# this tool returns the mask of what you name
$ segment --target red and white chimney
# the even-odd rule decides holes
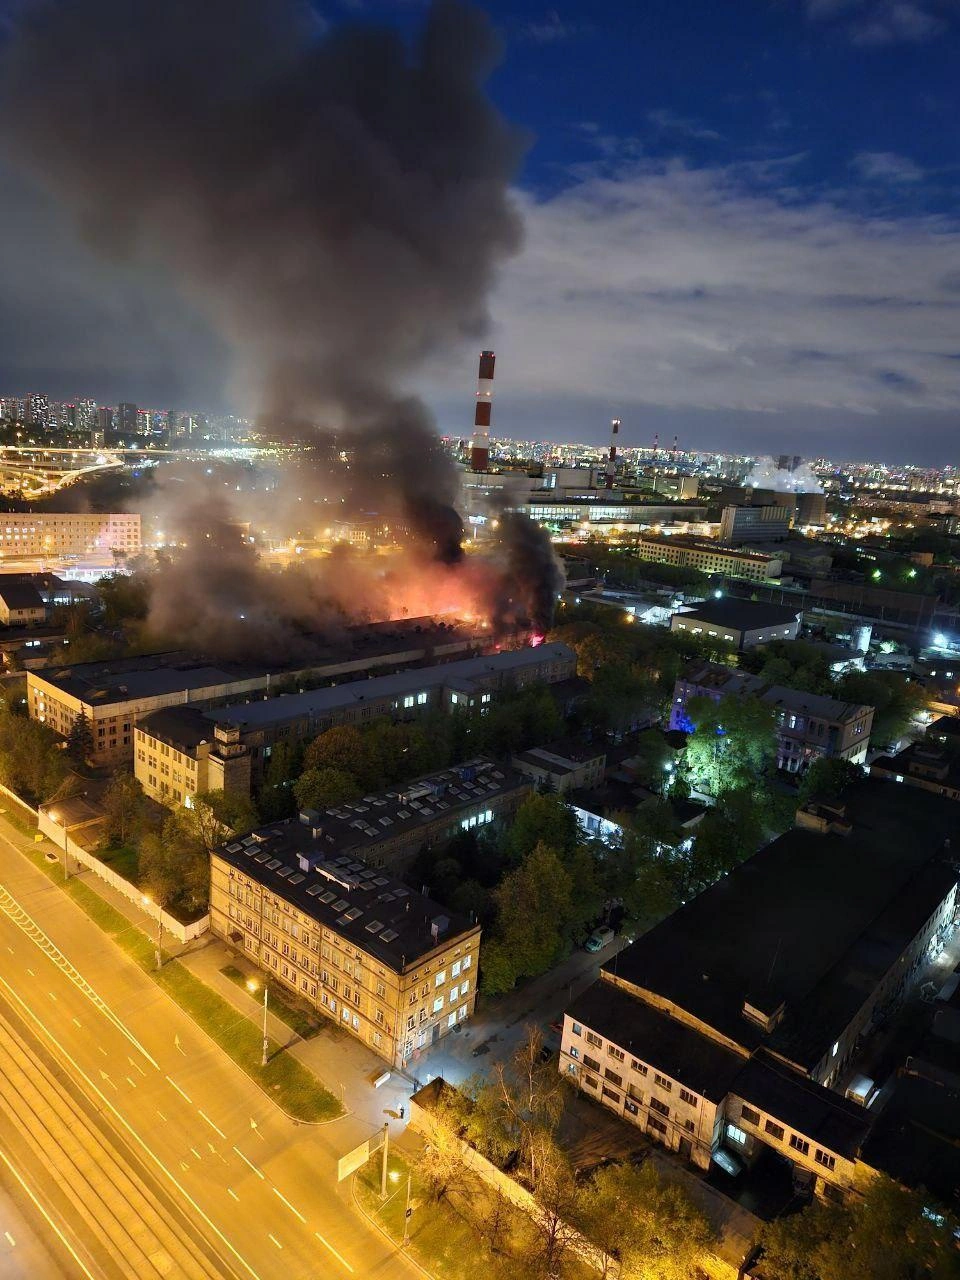
[[[473,437],[471,451],[471,469],[476,472],[488,471],[489,461],[489,430],[491,425],[495,353],[491,351],[484,351],[480,353]]]
[[[613,488],[615,483],[616,471],[617,438],[621,423],[621,419],[613,418],[611,424],[611,441],[606,472],[606,482],[605,487],[609,490]]]

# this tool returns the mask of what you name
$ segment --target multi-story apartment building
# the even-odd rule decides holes
[[[223,791],[228,794],[249,795],[251,767],[249,750],[241,743],[239,727],[226,722],[214,724],[205,718],[198,708],[191,706],[174,706],[151,712],[134,726],[134,773],[147,795],[161,803],[174,807],[184,804],[191,806],[193,796],[208,791]]]
[[[348,854],[331,858],[317,846],[320,837],[309,814],[299,821],[272,825],[214,851],[211,861],[210,917],[212,930],[252,962],[392,1064],[402,1067],[470,1017],[475,1006],[480,927],[446,911],[443,907]]]
[[[96,553],[107,556],[115,551],[134,556],[141,550],[141,530],[139,514],[35,513],[0,513],[0,557],[58,557]]]
[[[693,538],[682,535],[659,536],[653,533],[641,535],[636,542],[637,553],[641,559],[696,569],[702,572],[759,581],[780,578],[782,571],[782,557],[731,548],[709,540]]]
[[[856,1071],[858,1049],[918,981],[925,965],[957,928],[958,873],[949,853],[949,834],[955,825],[951,802],[866,780],[849,791],[843,829],[795,829],[771,843],[605,964],[599,981],[571,1003],[564,1016],[560,1069],[596,1100],[704,1169],[715,1163],[729,1171],[763,1158],[769,1150],[793,1162],[796,1175],[825,1194],[843,1194],[864,1172],[858,1158],[871,1115],[842,1096]]]
[[[606,754],[592,743],[570,740],[566,740],[528,749],[515,755],[512,762],[515,768],[534,782],[537,786],[562,794],[579,789],[590,790],[602,782],[606,767]]]
[[[791,496],[788,505],[727,506],[722,509],[719,537],[722,542],[736,545],[752,541],[764,541],[787,537],[794,520],[795,504]]]
[[[849,703],[823,695],[812,694],[767,682],[759,677],[717,664],[704,662],[692,664],[681,673],[675,684],[669,728],[689,732],[694,728],[687,711],[690,699],[707,697],[718,703],[723,697],[755,696],[771,706],[777,718],[778,768],[794,774],[805,770],[814,760],[822,756],[844,759],[859,766],[865,763],[875,709],[869,706]]]
[[[753,602],[731,597],[707,600],[691,608],[674,613],[671,618],[671,630],[717,639],[732,644],[738,651],[775,640],[796,639],[799,633],[802,614],[801,608],[762,602]]]

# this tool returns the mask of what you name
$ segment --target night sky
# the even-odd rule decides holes
[[[960,2],[949,0],[577,0],[555,7],[491,0],[486,6],[503,38],[506,54],[489,87],[502,111],[530,132],[530,148],[515,191],[527,224],[525,248],[504,270],[491,306],[498,357],[494,434],[602,441],[611,415],[623,417],[623,444],[647,444],[655,432],[684,446],[929,463],[960,462],[960,147]],[[19,173],[0,161],[0,393],[130,399],[146,405],[229,410],[229,352],[159,275],[104,261],[85,246],[67,219]],[[447,432],[468,434],[477,351],[471,345],[432,363],[415,380]],[[324,22],[386,21],[414,29],[424,8],[413,0],[315,4]]]

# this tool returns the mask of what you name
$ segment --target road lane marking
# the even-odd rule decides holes
[[[128,1055],[128,1061],[133,1068],[139,1071],[141,1075],[146,1076],[146,1073],[142,1067],[133,1058]]]
[[[196,1150],[197,1149],[190,1147],[191,1152],[199,1162],[202,1158],[201,1153]]]
[[[8,951],[11,955],[15,955],[15,951],[14,950],[11,946],[7,945],[7,949]]]
[[[164,1123],[168,1122],[168,1119],[164,1113],[157,1108],[157,1114],[161,1119]]]
[[[82,1029],[82,1024],[76,1017],[72,1017],[72,1021],[78,1029]]]
[[[16,1247],[16,1240],[12,1235],[9,1230],[5,1230],[4,1235],[11,1247]]]
[[[137,1051],[159,1072],[159,1065],[71,962],[4,886],[0,884],[0,908],[17,927],[84,995],[115,1027]],[[3,835],[6,843],[16,850],[17,846]],[[26,970],[31,977],[37,977],[31,968]]]
[[[0,974],[0,985],[8,996],[37,1027],[70,1065],[76,1074],[96,1094],[135,1143],[144,1152],[250,1276],[255,1280],[263,1280],[260,1275],[214,1221],[210,1217],[120,1111],[103,1092],[29,1005]],[[78,1258],[77,1260],[89,1280],[97,1280]],[[0,1159],[8,1163],[5,1155],[0,1148]],[[69,1243],[65,1242],[72,1255],[76,1256]],[[190,1168],[181,1162],[182,1168],[186,1171]],[[61,1234],[52,1221],[56,1231]],[[0,887],[0,896],[4,891]]]
[[[52,1000],[56,1002],[57,998],[53,991],[49,991],[48,994]]]
[[[280,1192],[278,1188],[274,1186],[273,1189],[274,1193],[301,1222],[305,1224],[307,1220],[303,1214]]]
[[[265,1176],[263,1172],[244,1155],[245,1154],[234,1145],[233,1149],[240,1157],[260,1179],[265,1180]]]
[[[259,1129],[257,1121],[251,1117],[250,1124],[251,1129],[261,1141],[266,1141],[266,1139]]]
[[[180,1165],[182,1171],[189,1171],[189,1165],[185,1161],[181,1160]]]
[[[109,1084],[115,1091],[118,1087],[108,1074],[101,1069],[100,1074],[101,1079]]]
[[[232,1188],[228,1186],[227,1189],[228,1193],[235,1201],[239,1203],[239,1197],[236,1193]]]
[[[338,1260],[352,1275],[354,1269],[340,1253],[317,1231],[315,1233],[316,1237]]]
[[[270,1233],[268,1233],[268,1237],[274,1244],[278,1249],[282,1250],[283,1248],[282,1244]]]
[[[218,1134],[222,1138],[226,1140],[227,1135],[206,1115],[204,1111],[198,1108],[198,1113]]]
[[[192,1104],[192,1100],[186,1093],[168,1074],[165,1078],[172,1086],[191,1106]]]
[[[129,1076],[126,1076],[125,1079],[129,1083],[131,1087],[135,1089],[137,1086],[133,1079]]]
[[[0,1158],[16,1179],[19,1184],[46,1221],[56,1234],[58,1238],[82,1271],[89,1280],[97,1280],[96,1276],[89,1269],[80,1257],[71,1243],[40,1201],[8,1158],[2,1149],[0,1149]]]

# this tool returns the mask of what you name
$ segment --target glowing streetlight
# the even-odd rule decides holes
[[[155,951],[155,968],[159,971],[162,967],[163,962],[162,951],[163,921],[163,912],[162,907],[159,902],[154,904],[152,898],[148,895],[144,894],[142,897],[142,902],[145,907],[152,905],[156,905],[157,909],[157,914],[158,930]]]

